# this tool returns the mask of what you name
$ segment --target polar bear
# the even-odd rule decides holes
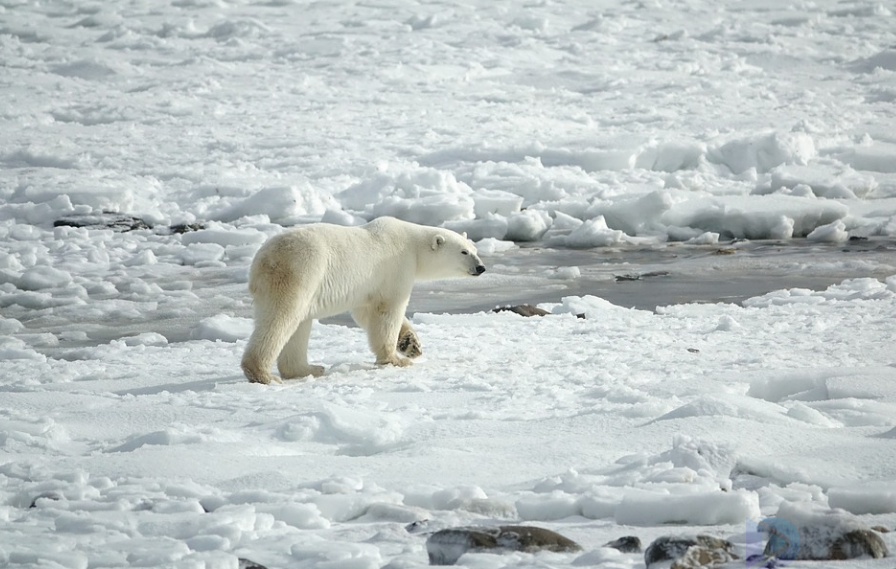
[[[398,354],[398,348],[411,358],[421,354],[416,334],[404,316],[414,281],[481,275],[485,270],[474,245],[464,236],[449,230],[420,225],[384,216],[358,228],[319,223],[286,231],[268,240],[256,254],[250,267],[249,288],[254,300],[255,326],[243,356],[241,366],[249,382],[267,384],[281,381],[270,373],[275,359],[282,379],[323,375],[324,367],[308,364],[307,350],[312,320],[349,311],[357,324],[367,332],[370,347],[380,365],[408,366],[412,361]]]

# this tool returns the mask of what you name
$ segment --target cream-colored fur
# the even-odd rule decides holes
[[[448,230],[419,225],[391,218],[380,218],[358,228],[319,223],[286,231],[268,240],[257,252],[250,269],[249,288],[254,300],[255,328],[242,359],[242,369],[250,382],[267,384],[278,379],[270,373],[275,360],[282,379],[323,375],[324,367],[308,364],[307,350],[312,320],[349,311],[356,323],[366,331],[378,365],[408,366],[412,361],[399,355],[397,349],[400,336],[403,344],[417,348],[406,351],[412,358],[420,353],[416,335],[404,315],[414,281],[478,275],[485,271],[472,243],[464,236]]]

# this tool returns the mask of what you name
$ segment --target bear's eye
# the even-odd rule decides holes
[[[467,250],[463,250],[461,251],[462,255],[469,255],[469,252]]]

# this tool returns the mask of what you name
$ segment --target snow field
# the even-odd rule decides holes
[[[432,528],[496,520],[524,520],[559,529],[586,547],[586,556],[622,532],[659,536],[664,524],[705,525],[736,535],[745,520],[773,514],[784,501],[831,505],[888,525],[896,520],[888,483],[869,483],[886,464],[881,448],[894,424],[890,347],[875,340],[887,335],[896,306],[892,278],[888,283],[856,281],[794,298],[817,298],[821,301],[669,306],[656,313],[617,307],[594,297],[573,297],[547,307],[557,315],[526,319],[509,313],[457,315],[416,314],[413,321],[424,342],[425,358],[407,370],[372,367],[362,332],[349,327],[315,325],[310,358],[330,366],[324,379],[263,388],[245,383],[237,367],[247,329],[245,319],[221,316],[197,324],[200,339],[174,344],[122,340],[53,357],[3,361],[8,392],[3,417],[5,453],[2,524],[19,539],[3,548],[3,559],[13,567],[52,561],[68,568],[101,561],[110,566],[231,566],[237,556],[272,565],[312,566],[327,561],[338,567],[426,563],[424,540],[402,529],[408,523],[428,519]],[[490,567],[514,566],[527,558],[512,555],[480,561]],[[623,567],[637,567],[638,556],[618,558]],[[560,556],[555,562],[576,565],[574,558]],[[59,537],[48,547],[47,531]],[[837,349],[817,349],[838,341]]]
[[[242,558],[273,567],[409,569],[426,565],[425,533],[446,527],[523,521],[556,529],[584,546],[582,554],[466,553],[459,563],[485,569],[550,566],[642,569],[643,557],[600,547],[626,533],[649,540],[670,533],[712,533],[749,547],[749,520],[775,514],[814,524],[839,507],[865,525],[896,526],[893,325],[896,309],[896,139],[893,134],[896,58],[892,7],[877,2],[654,2],[428,3],[394,0],[374,4],[187,0],[161,3],[2,0],[0,6],[0,484],[0,565],[16,568],[170,567],[235,569]],[[356,226],[382,214],[467,232],[487,258],[489,272],[476,281],[419,286],[413,319],[426,353],[411,369],[376,369],[361,331],[333,321],[314,325],[310,358],[328,367],[323,379],[264,388],[247,384],[237,365],[251,327],[246,268],[261,242],[288,226],[319,221]],[[645,266],[638,260],[661,250],[682,257],[674,269],[697,283],[770,273],[776,282],[740,304],[673,304],[673,278],[651,311],[628,309],[593,296],[592,285]],[[143,221],[143,229],[53,226],[60,218],[103,219],[106,211]],[[479,310],[516,299],[542,303],[553,315],[539,319]],[[843,569],[892,568],[888,559],[841,562]],[[526,263],[539,255],[558,261],[534,275]]]
[[[62,213],[107,210],[138,214],[149,221],[170,224],[212,219],[229,225],[258,215],[283,224],[322,220],[352,224],[384,215],[461,228],[477,238],[539,240],[561,212],[616,232],[586,230],[561,242],[568,247],[592,247],[634,238],[681,241],[714,231],[724,238],[776,239],[806,236],[835,221],[843,226],[815,237],[840,242],[848,236],[894,236],[896,145],[886,123],[894,90],[891,9],[843,12],[835,5],[738,11],[728,7],[621,6],[571,2],[515,9],[489,5],[430,6],[398,1],[389,6],[313,7],[304,12],[296,3],[180,3],[156,11],[132,2],[101,7],[58,2],[54,9],[21,5],[4,8],[3,49],[8,73],[2,87],[12,105],[4,114],[0,219],[46,224]],[[850,33],[866,39],[858,44],[842,41]]]

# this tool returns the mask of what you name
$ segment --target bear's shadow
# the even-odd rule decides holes
[[[171,383],[158,385],[154,385],[131,389],[116,391],[115,395],[155,395],[163,392],[176,393],[190,391],[197,392],[214,391],[218,385],[225,384],[239,384],[245,381],[241,375],[234,375],[221,378],[214,378],[182,383]]]
[[[408,368],[404,368],[387,365],[378,365],[371,362],[367,363],[354,361],[344,361],[342,362],[337,362],[327,368],[324,374],[323,378],[337,374],[346,374],[354,372],[366,372],[385,371],[389,370],[398,371],[412,369],[413,365]],[[413,360],[415,365],[425,361],[425,357],[419,357]]]

